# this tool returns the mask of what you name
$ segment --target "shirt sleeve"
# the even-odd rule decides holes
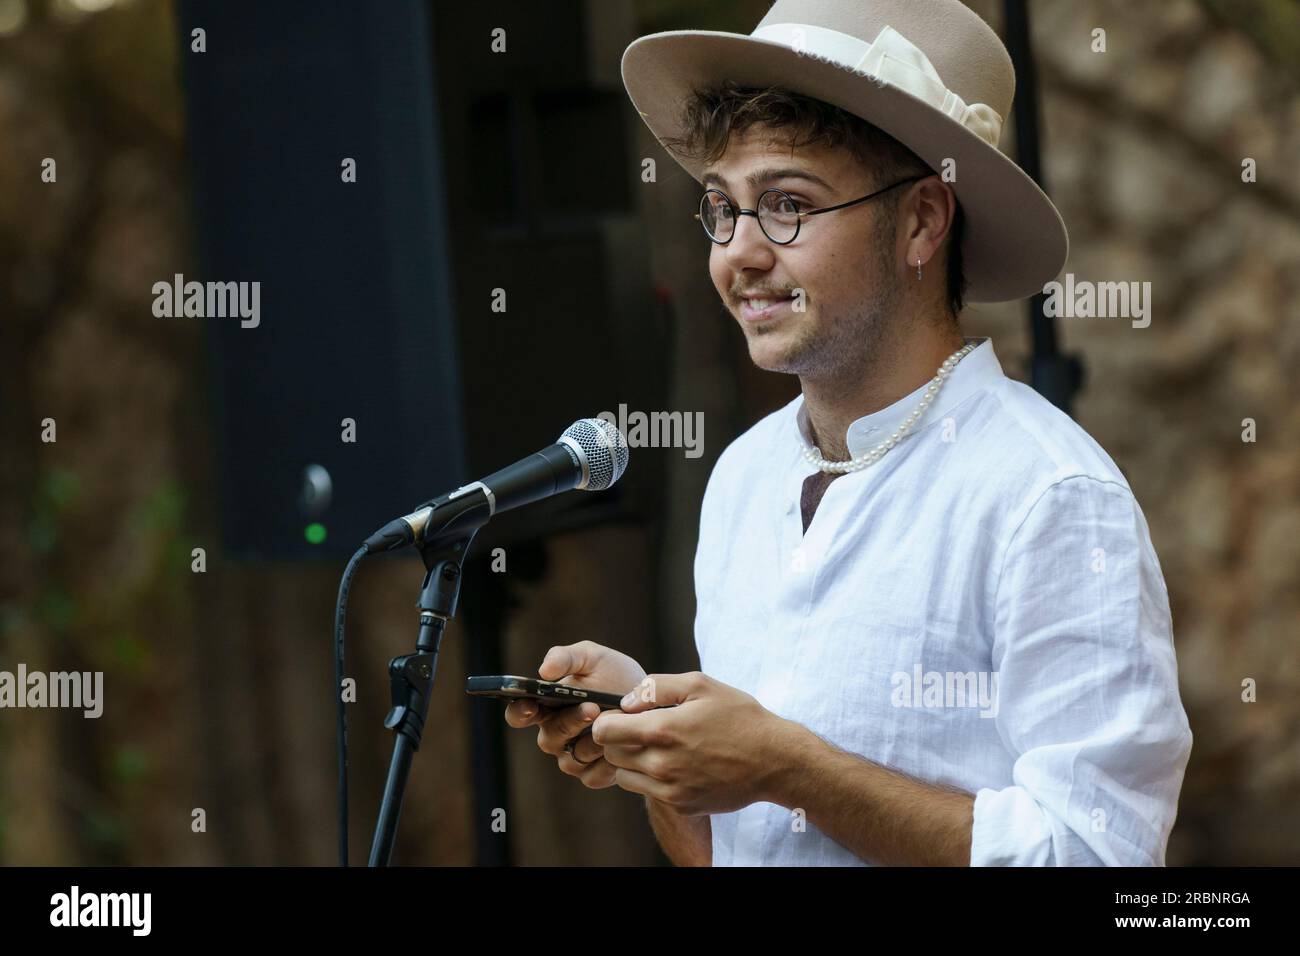
[[[1130,490],[1119,482],[1075,475],[1052,484],[1039,496],[1007,544],[996,592],[992,660],[997,679],[997,729],[1014,758],[1011,787],[977,790],[973,811],[971,865],[1093,865],[1162,866],[1193,737],[1180,700],[1167,591],[1144,517]]]

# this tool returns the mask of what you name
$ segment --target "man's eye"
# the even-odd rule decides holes
[[[773,207],[777,208],[783,212],[796,211],[804,205],[804,201],[801,197],[792,195],[780,195],[773,192],[768,194],[768,201]]]

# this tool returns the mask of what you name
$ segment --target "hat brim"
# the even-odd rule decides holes
[[[948,158],[955,161],[956,179],[951,184],[966,216],[963,262],[970,302],[1000,302],[1032,296],[1060,274],[1068,254],[1068,235],[1060,214],[1047,196],[1014,162],[956,121],[908,93],[835,64],[798,53],[784,45],[739,34],[710,31],[673,31],[641,37],[628,47],[622,59],[622,78],[634,105],[660,144],[681,134],[681,110],[694,89],[730,80],[745,86],[777,86],[833,104],[872,123],[907,146],[937,172]],[[669,150],[674,159],[699,182],[704,166]]]

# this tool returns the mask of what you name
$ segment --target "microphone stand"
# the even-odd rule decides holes
[[[1018,82],[1014,107],[1017,151],[1022,169],[1046,192],[1047,188],[1041,165],[1039,128],[1038,86],[1035,63],[1031,48],[1028,7],[1025,0],[1005,0],[1006,42]],[[1029,367],[1031,387],[1072,417],[1074,397],[1084,383],[1085,371],[1081,358],[1075,354],[1065,354],[1060,351],[1055,321],[1045,313],[1046,295],[1040,291],[1031,298],[1029,309],[1032,350]]]
[[[388,867],[413,756],[418,749],[428,711],[441,641],[446,625],[456,612],[461,582],[462,564],[475,534],[489,519],[495,506],[486,496],[477,502],[462,500],[450,509],[454,513],[436,533],[433,528],[434,518],[440,517],[435,509],[419,548],[426,570],[417,605],[419,612],[419,628],[415,653],[393,658],[389,664],[390,689],[392,706],[384,725],[395,732],[394,748],[369,858],[369,867]]]

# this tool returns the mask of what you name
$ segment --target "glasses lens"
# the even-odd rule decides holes
[[[760,198],[757,212],[762,228],[771,240],[778,243],[791,242],[799,229],[798,202],[780,190],[767,190]]]
[[[734,221],[733,208],[725,196],[719,192],[710,190],[702,197],[700,207],[700,219],[709,236],[719,242],[729,241],[734,231]]]

